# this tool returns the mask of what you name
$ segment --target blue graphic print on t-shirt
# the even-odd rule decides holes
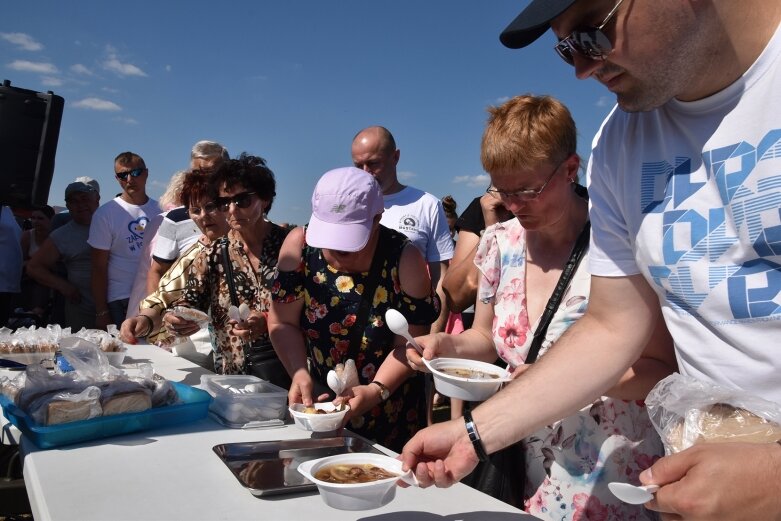
[[[697,316],[701,305],[715,288],[725,283],[730,309],[735,320],[781,319],[781,178],[781,172],[776,165],[781,157],[781,129],[769,131],[756,147],[744,142],[706,151],[695,166],[692,158],[676,157],[672,164],[666,161],[644,163],[642,170],[641,203],[644,214],[661,214],[663,264],[648,266],[653,281],[666,292],[671,304],[680,311]],[[704,169],[706,179],[699,179],[696,174]]]

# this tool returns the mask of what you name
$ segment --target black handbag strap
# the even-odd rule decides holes
[[[525,363],[530,364],[536,361],[541,347],[546,335],[549,326],[555,312],[559,306],[564,293],[570,282],[584,254],[590,238],[590,222],[586,222],[580,234],[577,239],[569,258],[562,272],[555,288],[544,310],[534,334],[533,340],[526,358]]]
[[[221,241],[221,252],[222,262],[229,290],[231,303],[234,306],[239,307],[238,298],[235,285],[233,268],[229,256],[228,249],[229,241],[226,235]],[[242,350],[244,354],[244,359],[245,371],[246,373],[247,361],[249,360],[248,353],[251,343],[244,341],[242,343]]]
[[[238,307],[238,299],[236,291],[233,271],[232,264],[229,259],[228,246],[229,242],[227,237],[223,237],[221,240],[221,248],[222,262],[228,285],[232,305]]]

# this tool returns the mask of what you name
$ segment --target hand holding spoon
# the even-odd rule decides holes
[[[407,319],[398,311],[394,309],[388,309],[385,314],[385,321],[389,328],[392,332],[405,338],[409,344],[417,350],[422,355],[423,349],[414,339],[410,334]]]

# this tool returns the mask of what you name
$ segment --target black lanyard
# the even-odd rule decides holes
[[[530,364],[536,361],[541,347],[546,335],[549,326],[555,312],[559,306],[564,293],[570,282],[584,254],[590,238],[590,222],[586,222],[577,240],[569,258],[561,274],[557,284],[548,302],[534,334],[533,340],[524,363]]]

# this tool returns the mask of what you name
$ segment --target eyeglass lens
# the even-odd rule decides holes
[[[197,216],[203,213],[212,214],[220,210],[220,206],[214,202],[210,202],[201,207],[193,206],[188,208],[188,211],[192,214]]]
[[[244,209],[250,206],[252,202],[252,197],[256,192],[243,192],[230,197],[222,197],[218,199],[218,203],[222,211],[228,211],[231,202],[239,208]]]
[[[570,65],[574,65],[574,52],[593,60],[597,60],[601,61],[606,59],[613,49],[611,41],[602,30],[613,17],[617,11],[623,0],[619,0],[607,15],[601,24],[597,27],[589,27],[582,29],[575,30],[567,37],[558,42],[554,48],[559,55]]]
[[[565,158],[565,160],[558,164],[547,178],[545,182],[539,190],[520,190],[512,192],[501,191],[497,189],[492,185],[488,187],[487,192],[494,197],[502,199],[508,199],[512,198],[522,201],[530,201],[535,199],[540,196],[563,164],[569,158]]]
[[[123,180],[127,180],[128,176],[138,177],[146,170],[143,168],[139,168],[131,170],[120,172],[116,172],[116,177]]]

